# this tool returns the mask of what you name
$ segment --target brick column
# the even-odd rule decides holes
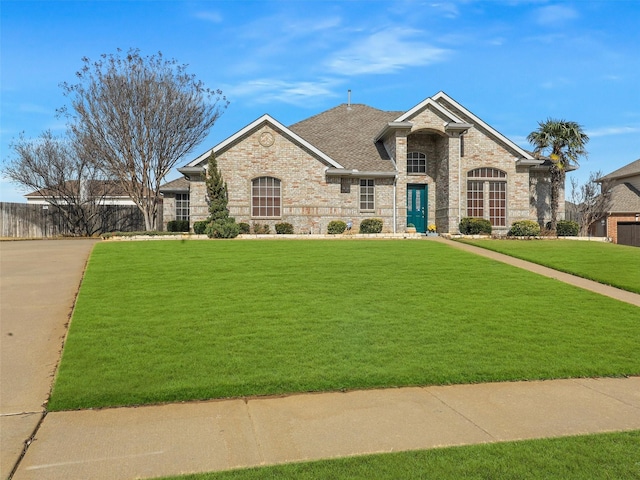
[[[448,227],[448,233],[459,233],[459,224],[461,219],[464,215],[462,209],[464,205],[460,197],[461,193],[461,173],[460,169],[461,165],[460,152],[460,137],[457,132],[449,135],[448,142]]]
[[[407,208],[407,202],[406,198],[407,192],[407,174],[406,170],[407,166],[407,137],[408,131],[404,130],[398,130],[395,134],[395,159],[398,172],[398,177],[396,187],[396,226],[397,232],[404,232],[406,228]]]

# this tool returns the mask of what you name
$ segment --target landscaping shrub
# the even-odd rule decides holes
[[[373,218],[369,218],[362,221],[360,225],[359,232],[363,234],[380,233],[382,232],[383,225],[383,221],[381,219]]]
[[[564,220],[557,221],[557,224],[556,234],[559,236],[577,236],[579,233],[580,227],[577,222]]]
[[[240,232],[240,234],[249,234],[250,232],[250,226],[249,224],[244,222],[239,222],[238,225]]]
[[[270,232],[270,228],[268,224],[264,224],[264,225],[256,223],[254,223],[253,226],[253,230],[254,234],[269,234]]]
[[[459,225],[459,229],[461,234],[468,235],[475,235],[486,234],[488,235],[492,233],[492,227],[490,221],[486,219],[478,218],[466,217],[462,219]]]
[[[521,220],[513,223],[510,229],[507,234],[509,236],[538,236],[541,230],[540,226],[537,222],[530,220]]]
[[[327,229],[327,233],[330,234],[341,234],[345,231],[347,226],[345,222],[340,220],[336,220],[329,222]]]
[[[233,238],[237,237],[240,231],[239,225],[235,223],[235,219],[231,218],[221,220],[217,220],[208,224],[206,228],[206,234],[211,238]]]
[[[172,232],[188,232],[189,230],[189,221],[187,220],[172,220],[167,223],[167,231]]]
[[[275,229],[277,234],[293,234],[294,230],[293,225],[287,222],[281,222],[283,223],[279,223],[275,224]]]
[[[205,234],[207,225],[209,222],[205,220],[201,221],[198,221],[193,223],[193,229],[194,233],[199,235],[201,234]]]

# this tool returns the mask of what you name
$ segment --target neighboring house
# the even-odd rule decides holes
[[[590,228],[590,233],[596,236],[605,236],[611,238],[612,242],[629,245],[640,246],[640,159],[639,159],[597,180],[601,185],[608,184],[610,199],[606,214],[603,218],[595,222]]]
[[[83,188],[79,188],[79,184],[77,180],[70,180],[64,183],[64,187],[56,191],[51,191],[47,189],[43,189],[32,192],[25,195],[28,204],[39,204],[43,205],[48,203],[65,204],[64,200],[59,196],[62,190],[66,195],[76,197],[79,195],[84,195],[88,198],[92,198],[100,199],[98,203],[102,205],[136,205],[133,201],[122,187],[116,181],[102,180],[91,180],[86,183]]]
[[[364,218],[381,218],[387,232],[404,232],[408,223],[414,224],[419,232],[425,232],[428,224],[435,224],[439,232],[457,233],[460,220],[465,216],[489,219],[496,233],[505,233],[515,220],[532,219],[543,225],[550,219],[549,195],[550,181],[548,165],[494,129],[443,92],[426,99],[408,111],[384,111],[360,104],[343,104],[287,127],[265,114],[213,148],[220,170],[228,186],[230,214],[239,222],[274,225],[279,222],[290,222],[297,233],[326,233],[328,223],[333,220],[352,221],[355,229]],[[205,183],[205,171],[210,150],[178,169],[185,176],[160,187],[164,197],[164,223],[177,218],[193,221],[204,220],[208,214]],[[564,193],[563,189],[559,218],[564,218]]]

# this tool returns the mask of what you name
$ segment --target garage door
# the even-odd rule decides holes
[[[640,222],[618,222],[617,224],[618,244],[621,244],[635,246],[640,246]]]

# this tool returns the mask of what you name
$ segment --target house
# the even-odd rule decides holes
[[[103,205],[136,205],[118,182],[111,180],[90,180],[84,183],[81,189],[77,180],[67,180],[59,188],[53,189],[42,189],[34,191],[24,195],[27,200],[27,204],[37,204],[44,205],[53,203],[62,205],[68,202],[64,199],[78,198],[79,195],[84,195],[88,199],[92,198],[98,200],[98,204]]]
[[[609,189],[610,199],[605,216],[590,226],[590,233],[596,236],[605,236],[610,238],[612,242],[622,244],[640,246],[640,159],[639,159],[599,179],[598,182],[604,187]]]
[[[548,165],[497,131],[442,91],[406,111],[384,111],[360,104],[343,104],[286,127],[267,113],[179,169],[183,177],[160,187],[164,197],[164,223],[176,219],[187,219],[192,223],[208,216],[205,183],[205,171],[210,151],[214,152],[222,175],[228,186],[230,214],[239,222],[273,225],[279,222],[290,222],[297,233],[326,233],[328,223],[333,220],[352,221],[355,229],[364,218],[382,218],[386,232],[404,232],[408,223],[414,224],[419,232],[425,232],[429,224],[435,224],[439,233],[457,233],[462,217],[479,217],[489,219],[496,233],[506,233],[514,220],[531,219],[543,225],[550,217],[550,179]],[[559,218],[564,216],[563,190]]]

